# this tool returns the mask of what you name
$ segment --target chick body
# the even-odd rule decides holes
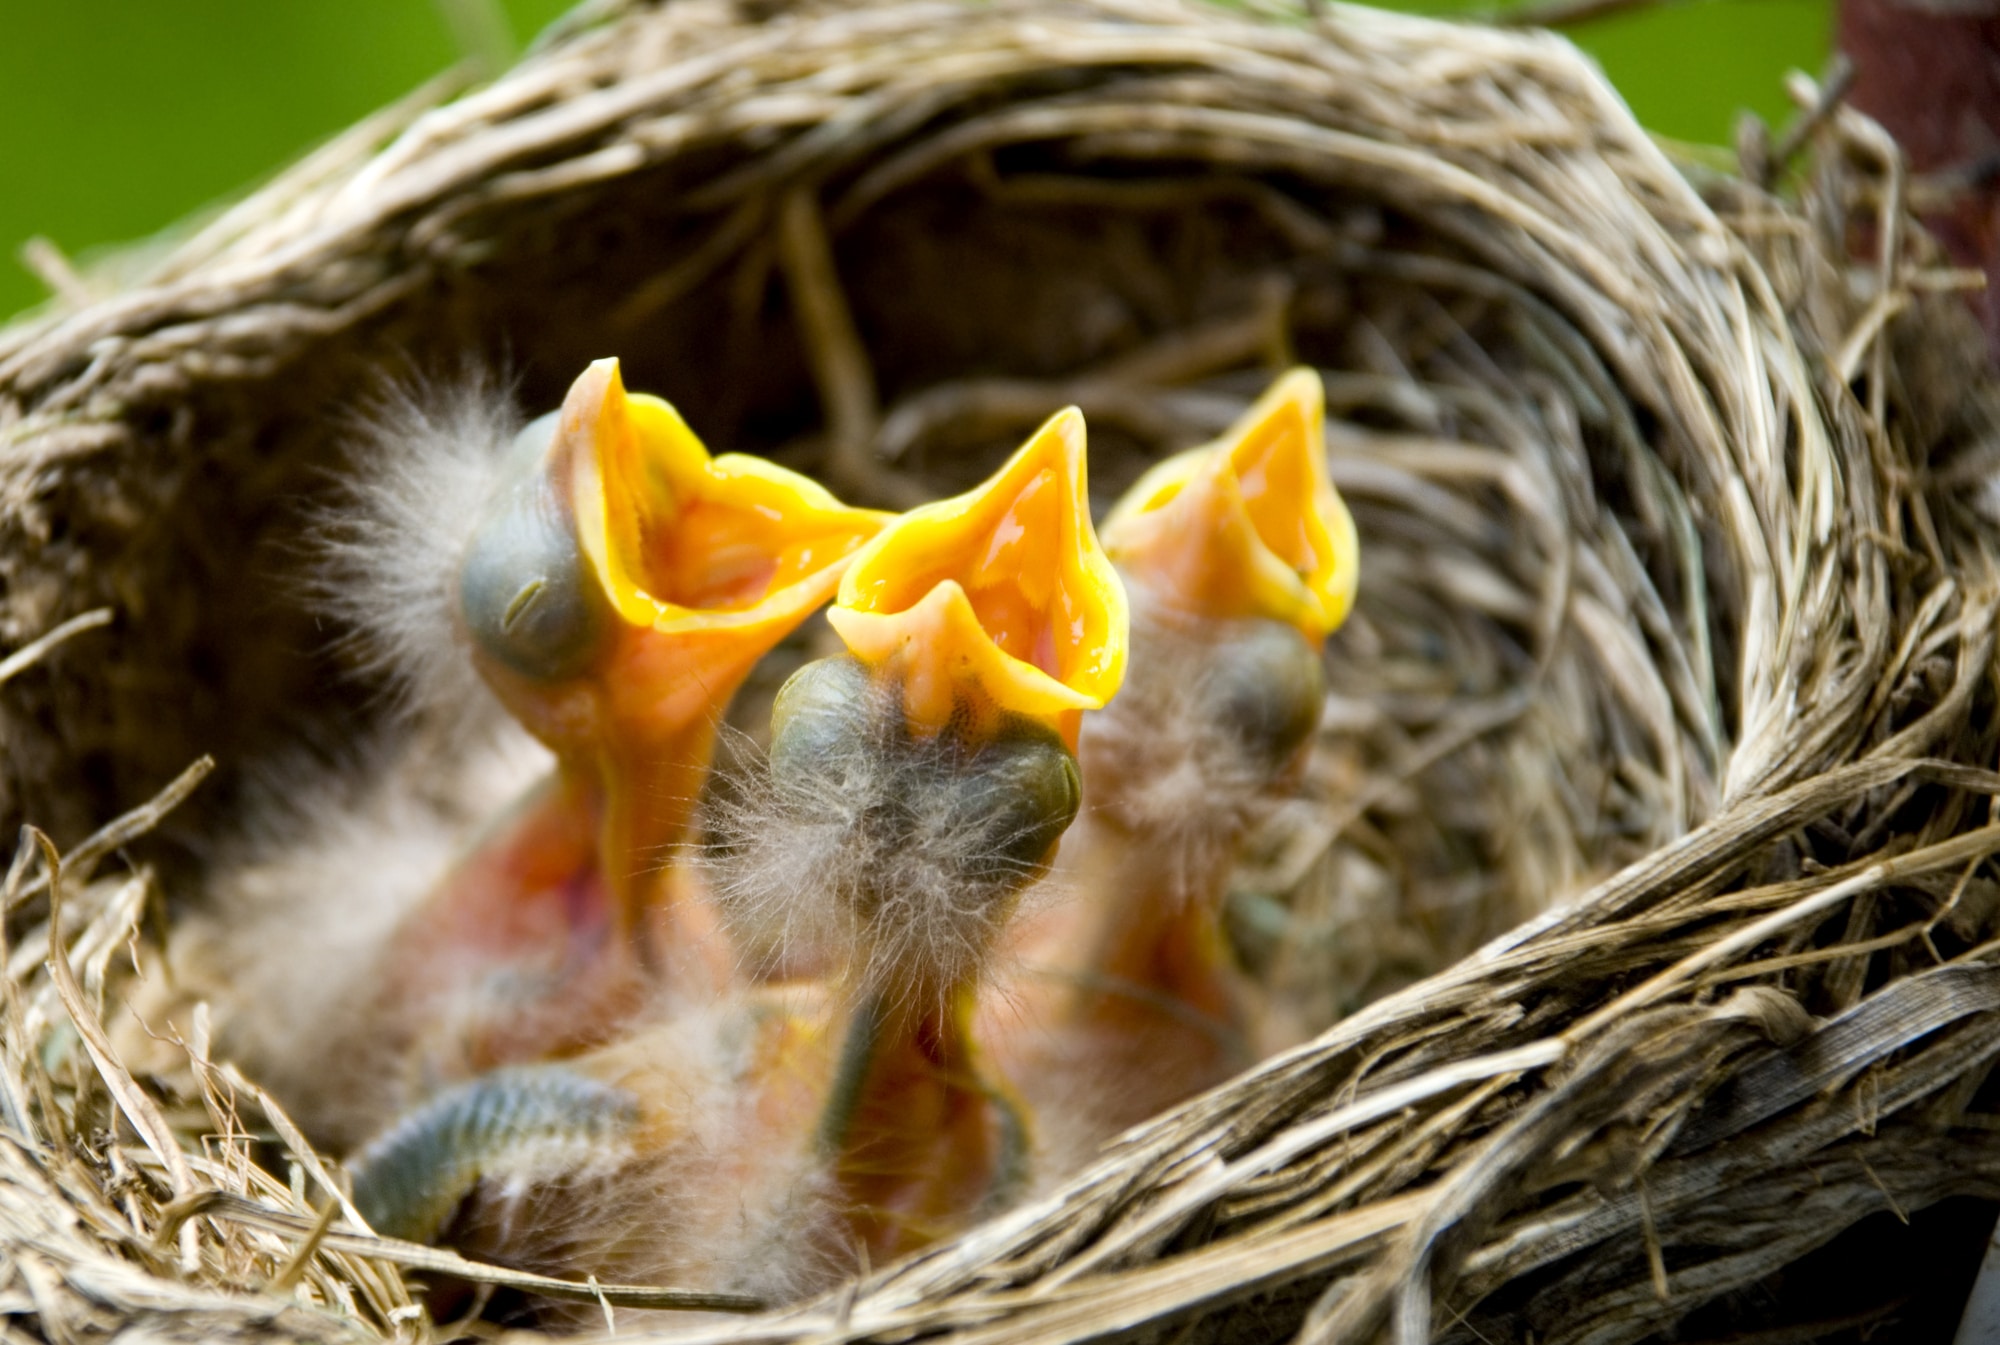
[[[761,987],[643,1026],[617,1043],[562,1062],[508,1067],[446,1089],[388,1131],[356,1158],[356,1201],[378,1231],[422,1241],[443,1240],[474,1257],[544,1274],[742,1294],[781,1304],[826,1288],[861,1265],[877,1264],[955,1232],[1009,1195],[1022,1143],[1017,1119],[994,1099],[966,1048],[962,1013],[894,1008],[873,1020],[826,986]],[[543,1304],[542,1325],[589,1326],[596,1314]]]
[[[421,1095],[446,1080],[469,1077],[511,1062],[559,1058],[604,1042],[644,1007],[653,988],[632,942],[618,937],[611,893],[600,862],[594,812],[566,797],[566,781],[553,775],[491,824],[422,903],[401,922],[372,977],[372,1020],[364,1030],[377,1038],[379,1058],[403,1077],[392,1092],[393,1105]]]
[[[695,1287],[783,1302],[823,1287],[854,1263],[828,1158],[812,1144],[812,1123],[833,1066],[830,1014],[809,988],[780,993],[750,992],[640,1028],[617,1043],[563,1062],[509,1067],[443,1091],[383,1135],[357,1158],[356,1201],[378,1230],[415,1240],[447,1240],[468,1255],[540,1273],[613,1282]],[[595,1314],[543,1304],[543,1324],[585,1326]]]
[[[1292,769],[1316,720],[1320,687],[1316,652],[1290,627],[1249,620],[1189,624],[1154,610],[1143,587],[1129,584],[1134,611],[1131,671],[1117,701],[1085,725],[1079,751],[1087,809],[1064,841],[1052,881],[1066,897],[1030,914],[1008,940],[1009,983],[987,1008],[981,1034],[994,1042],[999,1070],[1018,1083],[1042,1119],[1049,1176],[1074,1169],[1106,1139],[1252,1064],[1250,1032],[1258,1000],[1256,987],[1236,968],[1220,918],[1238,846]],[[1263,704],[1243,704],[1252,687]]]
[[[779,693],[768,778],[721,827],[726,849],[712,861],[720,898],[742,918],[780,925],[764,934],[767,947],[831,949],[842,962],[843,1060],[832,1081],[819,1127],[860,1243],[878,1261],[956,1230],[1018,1189],[1028,1126],[1014,1099],[988,1071],[972,1034],[972,1011],[991,949],[1078,807],[1074,760],[1058,733],[1041,723],[1008,717],[995,729],[958,724],[932,735],[911,733],[897,692],[852,658],[833,658],[806,667]]]
[[[700,1005],[733,985],[736,959],[690,873],[677,859],[712,759],[715,734],[729,701],[758,658],[830,596],[851,552],[881,525],[882,515],[844,507],[807,479],[740,455],[713,459],[665,402],[625,393],[614,361],[600,361],[575,382],[561,412],[529,427],[514,446],[512,476],[495,495],[458,568],[459,615],[476,668],[512,714],[557,755],[554,778],[480,840],[402,925],[370,991],[371,1032],[400,1048],[377,1123],[438,1085],[508,1063],[559,1058],[610,1040],[653,999]]]

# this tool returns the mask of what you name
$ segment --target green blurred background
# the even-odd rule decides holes
[[[494,55],[516,51],[568,7],[568,0],[0,0],[0,317],[43,300],[45,288],[18,260],[24,242],[39,234],[80,259],[107,244],[139,238],[251,185],[308,148],[473,52]],[[1700,0],[1599,19],[1570,33],[1602,63],[1643,122],[1664,137],[1725,145],[1741,108],[1782,123],[1788,112],[1778,82],[1788,68],[1821,69],[1830,43],[1832,0]],[[1484,0],[1399,0],[1398,8],[1467,14],[1489,8]]]

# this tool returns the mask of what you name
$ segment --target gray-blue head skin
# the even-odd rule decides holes
[[[425,1244],[440,1238],[479,1183],[584,1166],[628,1150],[640,1118],[639,1102],[628,1093],[560,1064],[504,1068],[448,1089],[403,1118],[350,1161],[355,1206],[376,1233]]]
[[[998,732],[982,732],[975,742],[956,723],[929,737],[908,733],[893,695],[877,684],[858,659],[842,655],[807,664],[781,687],[772,713],[771,778],[784,805],[800,817],[819,816],[843,830],[840,844],[853,850],[857,861],[868,851],[922,854],[938,880],[996,901],[1039,873],[1080,807],[1081,791],[1076,760],[1053,727],[1023,716],[1003,715]]]
[[[1262,766],[1274,776],[1290,763],[1315,733],[1322,715],[1325,693],[1325,672],[1321,652],[1293,626],[1269,619],[1249,619],[1231,623],[1213,644],[1198,694],[1199,712],[1229,736],[1246,766]]]
[[[857,994],[933,1004],[978,977],[1023,891],[1045,873],[1059,838],[1079,812],[1081,793],[1077,761],[1054,728],[1023,716],[983,716],[978,726],[951,724],[932,734],[912,732],[904,719],[897,690],[848,655],[808,663],[783,686],[774,704],[769,762],[736,795],[710,802],[706,863],[720,908],[753,965],[849,970],[847,985]]]
[[[466,547],[457,580],[459,612],[479,651],[517,675],[548,684],[580,675],[592,666],[612,620],[608,601],[581,553],[573,511],[562,483],[550,471],[549,453],[560,412],[540,417],[517,435],[500,467],[501,485],[477,522]]]

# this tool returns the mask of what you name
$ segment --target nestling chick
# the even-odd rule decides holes
[[[1128,624],[1123,590],[1097,542],[1088,517],[1082,417],[1072,409],[1054,417],[982,488],[905,514],[857,554],[828,617],[853,655],[808,666],[787,684],[774,711],[769,806],[736,819],[717,892],[736,926],[776,925],[751,941],[767,947],[846,945],[862,963],[850,972],[843,1086],[856,1092],[836,1171],[871,1255],[895,1254],[953,1230],[1026,1176],[1025,1118],[981,1060],[971,1027],[975,990],[1024,888],[1042,873],[1081,801],[1073,749],[1082,713],[1105,705],[1122,680]]]
[[[547,1059],[605,1040],[665,980],[704,1002],[734,974],[733,956],[672,862],[709,769],[716,730],[734,692],[761,656],[830,597],[850,556],[887,516],[844,506],[813,482],[750,456],[711,457],[668,403],[625,393],[615,360],[601,360],[575,381],[561,411],[527,428],[457,570],[459,612],[477,668],[515,717],[557,755],[556,775],[488,834],[398,931],[377,983],[378,1034],[416,1033],[402,1073],[424,1087],[512,1062]]]
[[[760,946],[816,945],[841,968],[826,988],[748,983],[708,1010],[685,1010],[622,1043],[563,1063],[504,1071],[446,1093],[369,1147],[356,1166],[356,1196],[379,1226],[419,1237],[447,1231],[468,1251],[540,1269],[788,1297],[820,1285],[861,1250],[878,1261],[955,1231],[1021,1187],[1026,1121],[981,1063],[969,1026],[980,973],[1023,888],[1041,874],[1080,801],[1070,741],[1082,711],[1104,704],[1121,677],[1127,628],[1123,594],[1091,531],[1085,504],[1082,420],[1072,410],[1051,421],[984,487],[899,518],[856,555],[830,617],[852,652],[805,667],[779,693],[768,772],[717,822],[725,843],[712,865],[719,897],[735,923],[781,925]]]
[[[420,649],[422,620],[450,622],[459,650],[513,716],[556,755],[556,770],[481,834],[380,941],[377,954],[319,1040],[282,1043],[295,1058],[343,1060],[338,1086],[317,1074],[287,1098],[324,1141],[353,1144],[438,1086],[506,1063],[559,1057],[605,1041],[660,993],[681,987],[705,1003],[735,972],[705,904],[686,897],[683,866],[673,863],[710,765],[716,729],[736,688],[761,656],[830,597],[850,555],[887,516],[845,507],[812,481],[742,454],[712,458],[668,403],[624,391],[615,360],[598,361],[575,381],[560,411],[529,424],[507,444],[451,445],[452,452],[487,464],[478,514],[455,546],[425,549],[401,538],[434,523],[376,486],[362,497],[371,511],[347,555],[419,556],[435,568],[429,579],[375,585],[399,610],[371,620],[399,645]],[[499,421],[466,423],[491,436]]]
[[[778,1304],[826,1287],[855,1264],[841,1200],[814,1131],[840,1054],[824,995],[813,987],[747,987],[706,1009],[687,1009],[573,1060],[507,1067],[445,1089],[405,1117],[352,1160],[355,1202],[376,1231],[413,1240],[445,1242],[480,1260],[563,1276],[747,1294]],[[598,1312],[538,1304],[540,1325],[580,1329],[602,1320]]]
[[[1105,1139],[1247,1066],[1245,995],[1225,945],[1219,917],[1236,848],[1255,815],[1292,768],[1318,723],[1323,693],[1320,645],[1352,606],[1358,549],[1350,516],[1326,477],[1323,459],[1323,394],[1316,374],[1297,369],[1280,380],[1220,441],[1167,460],[1138,481],[1106,521],[1105,546],[1130,590],[1134,615],[1131,675],[1116,704],[1086,726],[1080,752],[1088,809],[1065,847],[1061,874],[1072,900],[1023,924],[1012,943],[1022,971],[1014,994],[989,1001],[985,1029],[1002,1067],[1046,1118],[1053,1170],[1077,1166]]]

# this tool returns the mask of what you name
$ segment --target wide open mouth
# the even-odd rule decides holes
[[[971,492],[915,509],[890,525],[854,557],[829,618],[855,655],[871,666],[894,665],[905,683],[906,710],[919,726],[935,727],[948,720],[963,695],[983,696],[1002,709],[1051,721],[1105,704],[1121,682],[1128,640],[1123,587],[1099,545],[1088,514],[1085,474],[1085,432],[1081,414],[1071,407],[1048,420],[992,478]]]
[[[571,386],[556,435],[569,461],[569,490],[581,544],[617,614],[628,624],[665,633],[721,629],[749,630],[792,624],[832,595],[848,560],[891,516],[844,505],[813,481],[760,459],[734,453],[713,458],[671,405],[654,396],[626,394],[616,359],[598,360]]]
[[[1176,608],[1207,617],[1264,617],[1286,621],[1317,642],[1341,624],[1352,606],[1358,574],[1358,543],[1349,511],[1328,480],[1323,459],[1324,392],[1316,372],[1296,368],[1281,378],[1221,439],[1159,463],[1132,486],[1105,525],[1106,548],[1124,573]]]

